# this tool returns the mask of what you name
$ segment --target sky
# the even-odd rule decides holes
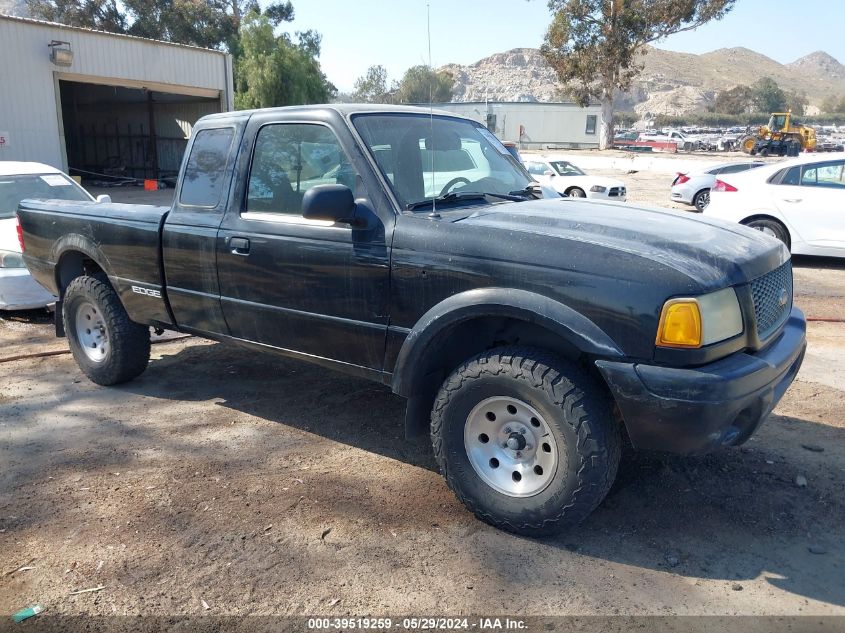
[[[408,67],[429,62],[426,26],[427,4],[431,7],[431,61],[435,67],[450,63],[470,64],[491,54],[519,47],[539,47],[551,18],[545,0],[352,0],[293,0],[296,21],[283,27],[290,31],[314,29],[323,35],[320,61],[324,72],[340,91],[351,91],[355,81],[372,65],[380,64],[386,67],[390,81],[400,78]],[[737,0],[735,7],[723,20],[706,25],[694,31],[671,36],[656,45],[661,48],[692,53],[702,53],[721,48],[743,46],[764,54],[784,64],[817,50],[824,50],[845,64],[845,0]]]

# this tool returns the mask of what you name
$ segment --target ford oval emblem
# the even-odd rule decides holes
[[[788,300],[788,294],[785,288],[781,288],[778,298],[778,305],[781,307],[786,307]]]

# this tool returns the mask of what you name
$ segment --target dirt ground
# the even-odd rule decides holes
[[[383,615],[388,614],[639,615],[845,615],[845,373],[845,323],[811,321],[807,358],[797,380],[771,418],[747,445],[696,459],[631,454],[623,464],[616,486],[601,507],[579,528],[549,541],[508,536],[474,519],[455,499],[436,469],[428,442],[403,440],[403,401],[381,386],[314,367],[191,338],[158,342],[148,369],[136,382],[102,389],[86,380],[68,354],[8,360],[22,354],[65,350],[43,312],[3,315],[0,333],[0,615],[40,602],[53,614],[122,615]],[[796,302],[812,318],[845,318],[845,260],[800,258],[795,261]],[[668,196],[666,176],[626,175],[632,202],[655,204],[657,186]],[[71,596],[72,591],[103,586],[100,591]]]

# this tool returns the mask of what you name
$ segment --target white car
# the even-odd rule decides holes
[[[83,201],[93,201],[92,196],[61,171],[44,164],[27,162],[0,161],[0,310],[17,310],[42,308],[54,303],[56,299],[33,279],[23,262],[20,242],[18,238],[16,213],[18,204],[22,199],[37,198]]]
[[[671,185],[671,200],[694,206],[697,211],[701,211],[709,204],[710,191],[718,176],[738,173],[761,166],[764,162],[744,161],[745,162],[726,163],[710,167],[706,169],[687,173],[679,172]]]
[[[588,175],[570,162],[560,157],[551,156],[547,157],[538,156],[526,157],[523,163],[527,170],[538,183],[552,188],[563,196],[597,199],[615,201],[625,201],[627,192],[624,182],[611,178]]]
[[[840,153],[809,153],[793,159],[770,164],[745,172],[717,178],[711,192],[710,202],[703,215],[741,223],[784,241],[794,254],[845,257],[845,157]]]

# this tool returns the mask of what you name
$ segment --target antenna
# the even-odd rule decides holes
[[[432,60],[431,49],[430,12],[430,3],[426,2],[427,12],[427,36],[429,64],[429,111],[430,115],[431,153],[431,177],[432,199],[432,206],[431,217],[439,217],[436,207],[435,170],[436,150],[434,140],[433,115],[433,90],[434,72]]]

